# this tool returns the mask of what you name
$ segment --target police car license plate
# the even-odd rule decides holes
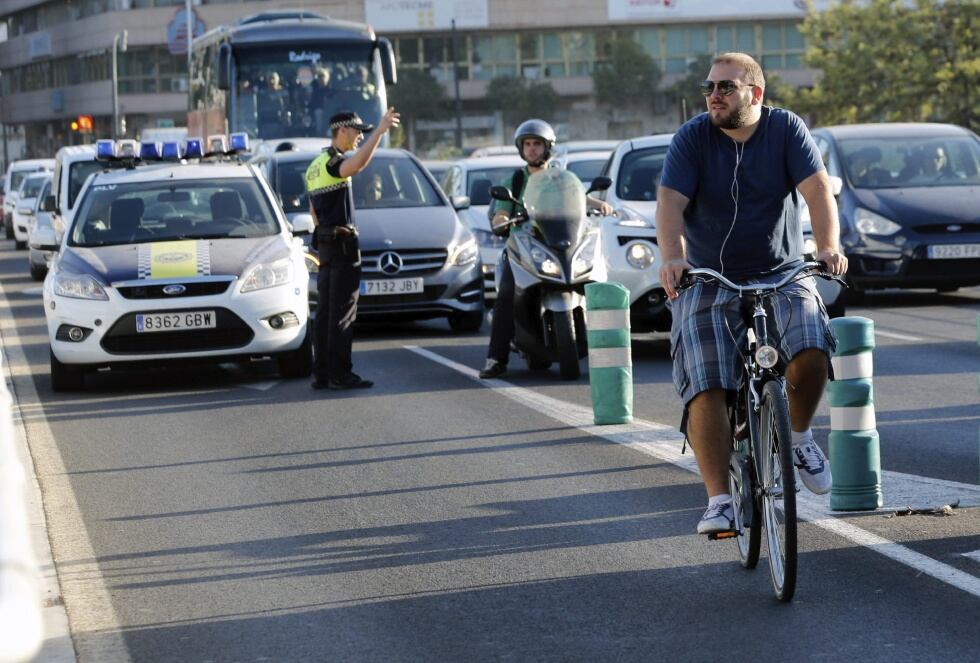
[[[216,316],[214,310],[194,311],[171,313],[147,314],[136,314],[136,329],[138,333],[155,332],[176,331],[211,328],[216,328]]]
[[[929,245],[927,254],[929,259],[952,259],[975,258],[980,257],[980,244],[951,244],[947,245]]]
[[[362,281],[360,285],[360,292],[361,296],[390,295],[418,293],[423,292],[423,278],[407,278],[395,279],[373,280]]]

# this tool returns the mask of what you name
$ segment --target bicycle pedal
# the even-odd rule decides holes
[[[725,531],[709,533],[708,536],[709,540],[718,540],[734,538],[739,536],[740,532],[736,530],[728,530],[730,531]]]

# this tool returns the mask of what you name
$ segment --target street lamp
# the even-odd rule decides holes
[[[118,79],[118,51],[126,52],[128,43],[128,31],[124,30],[120,33],[116,33],[113,39],[112,58],[111,69],[112,67],[112,94],[113,122],[111,135],[114,141],[118,137],[119,129]]]

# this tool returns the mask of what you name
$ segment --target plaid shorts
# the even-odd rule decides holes
[[[671,302],[672,313],[671,348],[673,360],[673,380],[676,391],[686,406],[695,395],[709,389],[718,388],[733,391],[738,389],[743,364],[735,348],[743,342],[747,329],[739,310],[740,304],[737,294],[713,284],[697,283]],[[805,349],[817,348],[827,354],[828,360],[836,347],[836,339],[822,301],[816,289],[814,277],[808,277],[784,287],[779,293],[766,300],[770,342],[777,341],[784,360],[788,361]],[[750,282],[765,282],[762,278]]]

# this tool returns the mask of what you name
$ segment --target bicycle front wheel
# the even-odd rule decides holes
[[[790,601],[795,591],[797,564],[797,538],[796,493],[794,470],[791,454],[791,430],[788,403],[784,385],[780,380],[771,380],[764,385],[760,415],[760,481],[762,492],[762,507],[768,546],[770,574],[777,598],[782,601]]]

